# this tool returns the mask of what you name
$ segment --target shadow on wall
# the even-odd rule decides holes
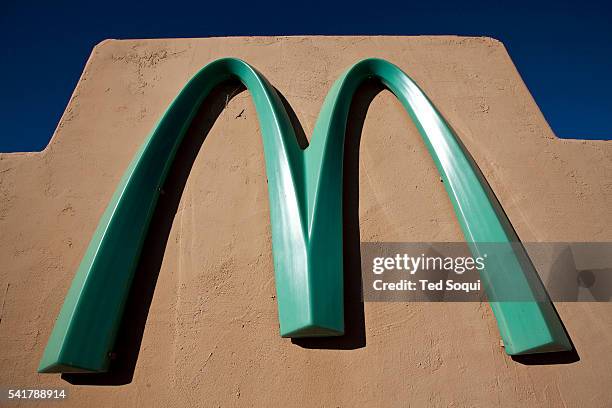
[[[71,384],[80,385],[123,385],[131,382],[138,357],[147,318],[173,221],[189,175],[197,155],[212,126],[233,97],[245,90],[241,83],[229,82],[212,91],[200,108],[177,152],[176,157],[164,184],[164,188],[160,196],[146,236],[130,292],[126,304],[122,322],[117,335],[112,361],[108,372],[97,374],[62,374],[62,378]]]

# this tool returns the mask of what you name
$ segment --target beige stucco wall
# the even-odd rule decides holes
[[[574,363],[530,365],[507,357],[501,347],[495,321],[488,304],[355,303],[348,320],[350,339],[321,342],[294,342],[279,337],[271,251],[268,203],[261,137],[249,92],[239,93],[225,104],[223,93],[198,118],[168,182],[139,266],[140,291],[129,315],[123,349],[118,346],[118,358],[128,362],[112,376],[85,379],[36,374],[37,365],[76,268],[110,196],[133,154],[176,93],[199,68],[218,57],[239,56],[255,66],[286,97],[309,137],[324,97],[334,80],[349,66],[364,57],[382,57],[398,65],[421,86],[470,150],[523,241],[612,241],[612,143],[556,139],[521,79],[501,42],[488,38],[448,37],[281,37],[105,41],[95,47],[49,146],[40,153],[0,154],[0,387],[68,387],[70,406],[380,406],[507,407],[612,406],[612,306],[608,303],[556,304],[581,359]],[[420,136],[397,100],[385,90],[372,101],[363,128],[358,159],[355,141],[350,155],[355,180],[347,197],[358,214],[361,241],[457,241],[463,239],[450,203]],[[354,233],[345,250],[346,268],[358,275],[357,238]],[[154,280],[158,276],[147,319],[143,323]],[[73,385],[69,382],[112,383],[116,386]],[[198,153],[197,145],[204,133],[208,133]],[[358,127],[348,135],[356,139]]]

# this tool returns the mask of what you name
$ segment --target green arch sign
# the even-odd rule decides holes
[[[203,100],[216,86],[230,79],[239,79],[251,93],[262,132],[269,193],[275,278],[281,336],[287,337],[338,336],[344,332],[342,235],[342,173],[345,131],[350,104],[357,87],[368,78],[377,79],[398,98],[415,123],[440,173],[467,242],[473,253],[479,254],[479,243],[512,243],[518,240],[507,218],[483,176],[450,127],[419,87],[397,66],[381,59],[367,59],[353,65],[332,86],[321,109],[309,147],[301,150],[285,109],[275,90],[263,76],[247,63],[237,59],[227,58],[214,61],[203,68],[184,86],[145,141],[126,170],[100,221],[77,271],[51,334],[39,367],[39,372],[103,372],[108,370],[109,359],[139,256],[158,197],[179,146]],[[520,354],[568,350],[572,348],[567,335],[550,301],[538,301],[545,290],[531,264],[522,262],[518,254],[505,258],[482,276],[484,286],[491,291],[509,286],[531,301],[491,303],[507,354]]]

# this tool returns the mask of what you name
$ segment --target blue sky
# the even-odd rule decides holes
[[[63,1],[47,2],[3,0],[0,6],[0,33],[4,45],[0,62],[2,93],[0,100],[0,151],[30,151],[43,149],[48,142],[66,105],[93,46],[104,39],[225,36],[229,35],[360,34],[416,35],[425,34],[446,34],[491,36],[503,41],[534,97],[558,137],[612,140],[612,3],[603,1],[557,2],[510,1],[505,5],[495,5],[495,1],[466,2],[452,1],[393,2],[379,1],[368,3],[304,0],[300,2],[224,1],[201,1],[191,4],[179,0],[138,2],[132,5],[127,1],[71,2]]]

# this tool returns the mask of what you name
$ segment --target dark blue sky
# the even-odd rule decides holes
[[[497,6],[493,0],[478,2],[447,1],[396,2],[376,1],[368,3],[302,0],[278,2],[199,1],[191,5],[182,1],[117,2],[113,0],[69,2],[63,1],[34,2],[2,0],[0,4],[0,35],[4,45],[0,62],[2,93],[0,105],[0,151],[21,151],[40,150],[46,146],[66,105],[93,46],[105,38],[203,37],[237,35],[348,34],[386,34],[399,35],[444,34],[491,36],[503,41],[533,95],[558,137],[575,138],[612,139],[612,5],[610,1],[542,2],[509,1]]]

